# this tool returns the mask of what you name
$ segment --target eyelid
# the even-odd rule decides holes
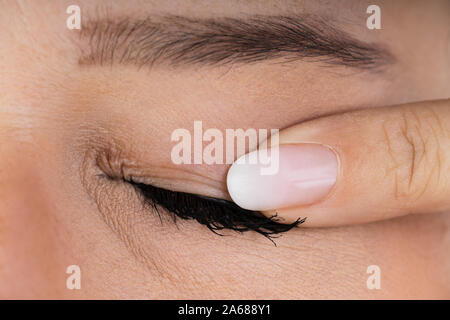
[[[168,190],[145,184],[137,183],[129,179],[127,182],[134,186],[137,192],[143,196],[144,204],[150,205],[159,214],[158,206],[165,209],[176,217],[188,220],[193,219],[206,226],[214,233],[221,235],[218,231],[225,229],[230,229],[238,232],[255,231],[270,239],[277,237],[276,235],[290,230],[305,221],[305,219],[299,219],[291,224],[285,224],[279,223],[276,217],[267,218],[259,212],[242,209],[234,203],[226,200],[197,195],[193,194]]]
[[[280,223],[276,215],[268,218],[259,212],[247,210],[240,207],[236,204],[226,200],[200,195],[170,190],[155,186],[144,181],[143,174],[136,178],[134,174],[139,171],[135,162],[125,159],[122,153],[117,153],[109,150],[97,154],[94,158],[96,167],[100,169],[104,175],[116,181],[120,181],[132,185],[138,195],[140,195],[145,207],[149,207],[161,215],[158,208],[162,208],[169,213],[173,214],[175,222],[177,217],[187,220],[195,220],[209,228],[213,233],[220,234],[218,231],[225,229],[230,229],[238,232],[255,231],[270,239],[277,237],[278,234],[288,231],[305,221],[305,219],[300,219],[291,224],[284,224]]]

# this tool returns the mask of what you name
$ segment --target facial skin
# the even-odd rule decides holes
[[[144,207],[134,189],[124,181],[103,178],[106,172],[109,176],[130,175],[163,188],[228,199],[225,182],[228,165],[174,165],[170,159],[172,131],[179,128],[193,129],[194,120],[202,120],[204,128],[283,128],[308,119],[344,111],[417,101],[448,98],[450,93],[449,38],[449,1],[378,1],[382,12],[382,30],[368,30],[365,25],[367,2],[361,1],[326,4],[314,1],[227,1],[226,5],[220,1],[138,1],[118,2],[78,1],[83,16],[93,20],[106,12],[113,18],[122,15],[133,17],[144,12],[151,16],[178,15],[199,19],[215,17],[243,17],[251,15],[279,15],[312,13],[330,19],[341,29],[363,42],[380,44],[395,56],[395,62],[377,72],[300,60],[290,63],[263,62],[220,66],[159,66],[138,68],[133,65],[92,65],[80,63],[80,49],[85,43],[78,31],[66,29],[66,9],[72,1],[6,1],[0,11],[0,249],[0,298],[140,298],[149,299],[182,298],[289,299],[312,298],[448,298],[450,294],[450,216],[446,214],[408,217],[350,227],[292,230],[272,242],[254,232],[238,233],[224,229],[222,238],[195,221],[177,220],[176,225],[168,213],[161,212],[161,220],[153,210]],[[82,290],[68,290],[66,268],[70,265],[81,266]],[[368,265],[381,267],[382,281],[380,290],[367,290]]]

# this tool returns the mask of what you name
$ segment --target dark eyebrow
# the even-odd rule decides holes
[[[198,19],[176,16],[150,17],[139,19],[128,17],[112,19],[92,19],[83,24],[80,35],[82,54],[79,61],[80,65],[131,64],[141,67],[147,65],[164,64],[176,67],[189,65],[208,66],[254,63],[269,60],[276,60],[280,62],[290,62],[302,60],[362,69],[377,70],[393,61],[392,55],[386,49],[374,44],[365,43],[340,30],[318,17],[306,15],[304,16],[251,16],[247,18],[230,18],[226,17]]]

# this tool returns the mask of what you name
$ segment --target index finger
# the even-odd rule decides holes
[[[283,130],[279,134],[279,167],[277,173],[272,175],[260,175],[261,163],[254,164],[240,160],[230,168],[227,179],[229,193],[235,202],[246,209],[262,211],[267,216],[277,215],[283,222],[292,222],[300,218],[308,218],[302,226],[332,226],[368,222],[409,214],[439,212],[450,210],[450,100],[440,100],[363,110],[325,117],[299,124]],[[252,155],[247,153],[243,159]]]

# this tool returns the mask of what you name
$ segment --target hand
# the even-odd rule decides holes
[[[279,171],[273,175],[261,175],[259,164],[239,164],[235,162],[228,173],[227,181],[229,193],[234,201],[243,208],[261,211],[268,216],[276,215],[284,222],[292,222],[300,218],[308,217],[303,227],[331,226],[369,222],[410,214],[423,214],[450,211],[450,100],[439,100],[362,110],[329,116],[302,123],[279,131]]]

